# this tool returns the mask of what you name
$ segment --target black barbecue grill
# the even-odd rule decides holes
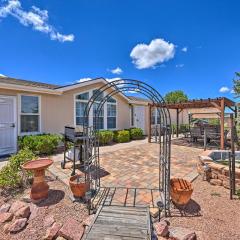
[[[67,160],[73,162],[73,170],[71,174],[72,176],[75,175],[76,165],[76,161],[78,161],[80,162],[80,166],[84,164],[83,159],[83,146],[85,137],[83,131],[76,131],[76,128],[71,126],[65,126],[64,137],[64,159],[61,163],[61,166],[64,170]],[[71,143],[73,146],[73,158],[66,156],[66,152],[68,151],[68,143]],[[76,157],[76,149],[79,148],[79,154],[77,158]]]

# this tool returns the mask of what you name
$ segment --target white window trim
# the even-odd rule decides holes
[[[42,119],[41,114],[42,116],[41,111],[41,95],[27,94],[18,94],[18,134],[19,136],[30,135],[34,135],[41,134],[42,132]],[[38,115],[39,117],[39,131],[35,132],[21,132],[21,114],[22,116],[21,109],[21,96],[31,96],[38,97],[39,111],[39,113],[37,114],[22,114],[25,115]]]
[[[118,102],[116,98],[115,97],[111,97],[116,100],[116,103],[111,103],[105,102],[104,105],[104,128],[99,130],[117,130],[118,128]],[[107,129],[107,104],[112,104],[116,105],[116,128]],[[79,92],[74,94],[73,96],[74,114],[74,126],[80,126],[76,124],[76,103],[77,101],[82,102],[86,102],[86,103],[90,100],[77,100],[76,97],[77,95],[89,92],[89,99],[93,96],[93,92],[94,90],[98,90],[98,88],[93,88],[95,89],[91,89],[84,91]],[[89,113],[89,125],[92,126],[93,126],[93,106],[92,106]],[[103,92],[104,97],[106,96],[104,91],[104,94]]]

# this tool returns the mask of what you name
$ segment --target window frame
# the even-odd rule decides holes
[[[118,102],[116,98],[115,97],[111,97],[116,101],[115,103],[106,101],[103,106],[104,115],[103,116],[103,129],[99,129],[102,130],[116,130],[118,125]],[[116,105],[116,128],[107,128],[107,104],[112,104]],[[82,100],[76,99],[76,96],[80,94],[87,93],[88,91],[89,95],[89,99],[93,96],[93,92],[97,90],[99,90],[99,88],[93,88],[95,89],[91,89],[75,93],[73,97],[74,103],[74,126],[81,126],[76,124],[76,103],[77,101],[82,102],[87,102],[90,100]],[[89,126],[93,126],[93,120],[94,116],[93,111],[93,106],[92,106],[89,113],[89,117],[88,122],[89,122]],[[103,99],[106,95],[105,92],[103,92]],[[101,101],[96,101],[96,103],[100,102]]]
[[[29,94],[18,94],[18,133],[20,136],[27,135],[33,135],[40,134],[42,131],[42,127],[41,110],[41,95]],[[30,132],[22,132],[21,129],[21,117],[22,115],[27,116],[38,116],[38,131]],[[22,113],[22,96],[37,97],[38,99],[38,113]]]
[[[117,112],[118,114],[117,107],[117,101],[116,99],[112,97],[116,102],[108,102],[104,103],[106,104],[106,129],[111,130],[116,130],[117,128]],[[108,128],[108,117],[115,117],[116,119],[116,125],[115,123],[116,127],[114,128]],[[115,106],[116,108],[116,116],[108,116],[108,108],[107,110],[108,105]]]

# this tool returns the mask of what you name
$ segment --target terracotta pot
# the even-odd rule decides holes
[[[189,201],[191,198],[191,197],[193,190],[192,184],[188,181],[180,178],[172,178],[170,181],[170,194],[173,202],[178,205],[186,205]]]
[[[86,192],[89,190],[89,183],[85,183],[85,179],[84,176],[80,175],[75,175],[71,177],[70,176],[69,182],[70,188],[73,194],[73,196],[78,198],[80,197],[84,197]],[[80,180],[78,183],[77,179],[79,176]]]

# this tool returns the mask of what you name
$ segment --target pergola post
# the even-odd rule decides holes
[[[221,135],[220,144],[222,150],[223,150],[225,146],[224,145],[225,140],[224,137],[224,118],[225,106],[224,97],[223,99],[222,97],[220,106],[221,114],[221,120],[220,131]]]
[[[176,112],[176,136],[178,139],[179,135],[179,110],[177,107]]]
[[[149,109],[148,107],[149,113],[148,122],[149,120],[148,125],[148,143],[151,143],[151,117],[152,107],[149,103]]]

